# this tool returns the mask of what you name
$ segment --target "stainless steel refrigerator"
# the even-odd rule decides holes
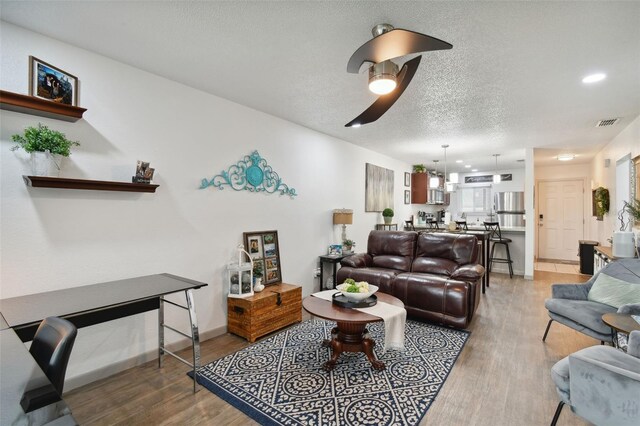
[[[499,192],[494,194],[494,210],[498,218],[499,223],[501,227],[524,227],[525,223],[524,216],[525,212],[524,203],[524,192]]]

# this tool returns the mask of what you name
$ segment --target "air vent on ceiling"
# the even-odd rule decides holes
[[[611,126],[617,123],[620,120],[617,118],[613,119],[608,119],[599,121],[596,125],[596,127],[600,127]]]

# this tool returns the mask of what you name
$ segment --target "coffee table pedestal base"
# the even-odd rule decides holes
[[[323,341],[323,346],[331,347],[332,351],[331,359],[323,364],[323,368],[327,371],[331,371],[336,366],[338,359],[343,352],[355,352],[353,353],[363,352],[367,357],[373,368],[377,370],[382,370],[386,367],[384,363],[376,359],[373,350],[375,343],[370,337],[365,324],[338,322],[336,327],[331,331],[332,339]]]

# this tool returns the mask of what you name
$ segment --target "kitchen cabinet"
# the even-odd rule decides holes
[[[411,204],[436,204],[438,205],[449,204],[448,194],[444,194],[444,177],[439,175],[439,183],[437,187],[430,187],[429,183],[430,177],[430,172],[425,173],[412,173],[411,178]]]
[[[490,213],[492,209],[491,204],[491,187],[470,187],[468,188],[458,188],[459,206],[462,213]]]

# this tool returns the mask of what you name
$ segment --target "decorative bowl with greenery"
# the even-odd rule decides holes
[[[413,168],[413,172],[416,173],[425,173],[426,171],[426,166],[423,164],[416,164],[412,166]]]
[[[28,153],[49,151],[52,155],[59,155],[67,157],[71,154],[71,147],[81,145],[76,141],[72,141],[66,138],[66,135],[58,131],[49,129],[48,127],[39,123],[37,128],[31,126],[26,128],[23,135],[17,134],[12,135],[12,140],[18,144],[10,149],[14,151],[19,149],[23,149]]]
[[[594,195],[596,211],[596,215],[598,220],[602,220],[604,215],[609,212],[610,205],[610,201],[609,192],[606,188],[602,187],[598,187],[595,191]]]
[[[393,209],[389,208],[385,208],[382,213],[382,215],[384,219],[385,224],[387,224],[391,223],[391,221],[394,215],[394,213]]]

